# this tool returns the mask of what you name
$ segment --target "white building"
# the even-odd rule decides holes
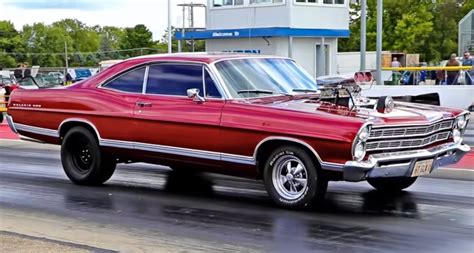
[[[333,74],[337,73],[337,52],[338,38],[344,38],[349,36],[349,0],[208,0],[206,11],[206,30],[187,32],[183,37],[180,33],[176,34],[178,39],[194,40],[201,39],[206,40],[206,51],[212,52],[221,51],[242,52],[285,56],[293,58],[314,76]]]

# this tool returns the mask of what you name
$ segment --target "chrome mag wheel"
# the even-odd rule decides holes
[[[303,162],[298,158],[292,155],[285,155],[279,158],[275,163],[274,168],[272,175],[273,184],[278,194],[288,200],[294,200],[299,198],[304,195],[308,186],[308,172]]]

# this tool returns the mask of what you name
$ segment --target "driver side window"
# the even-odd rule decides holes
[[[146,91],[147,94],[155,94],[181,96],[187,96],[187,90],[189,89],[196,88],[200,90],[200,96],[203,96],[203,78],[202,71],[203,67],[201,65],[183,64],[169,64],[165,63],[163,64],[151,65],[149,69]]]

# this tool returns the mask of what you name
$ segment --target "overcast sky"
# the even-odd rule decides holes
[[[137,24],[145,24],[153,33],[154,40],[159,40],[167,27],[167,0],[64,0],[0,0],[0,20],[11,20],[19,31],[26,24],[32,24],[36,22],[43,22],[47,24],[66,18],[70,18],[77,19],[91,26],[96,25],[102,26],[107,25],[123,27],[131,27]],[[206,0],[172,0],[172,26],[182,27],[182,8],[175,5],[183,2],[206,3]],[[195,27],[204,27],[204,10],[201,8],[195,11]]]

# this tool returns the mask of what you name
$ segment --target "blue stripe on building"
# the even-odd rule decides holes
[[[268,37],[328,37],[347,38],[350,34],[350,30],[332,29],[311,29],[299,28],[277,27],[271,28],[255,28],[233,29],[212,30],[194,31],[189,31],[185,33],[184,38],[180,32],[176,32],[176,36],[177,40],[184,39],[188,40],[193,39],[218,39],[241,38]]]

